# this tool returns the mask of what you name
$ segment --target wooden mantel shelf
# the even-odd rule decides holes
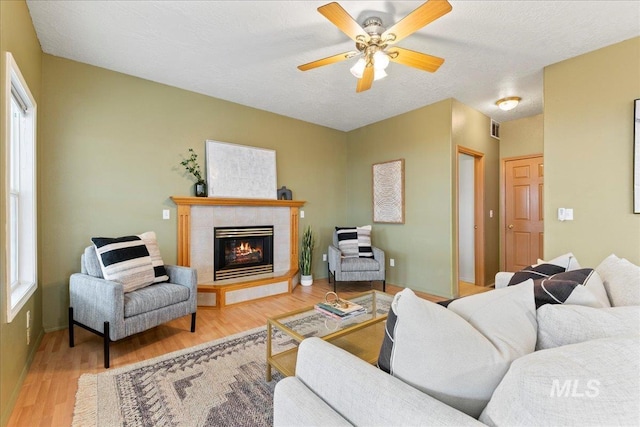
[[[283,207],[302,207],[305,203],[305,201],[295,200],[260,199],[230,198],[206,197],[170,196],[176,205],[181,206],[206,205],[211,206],[260,206]]]

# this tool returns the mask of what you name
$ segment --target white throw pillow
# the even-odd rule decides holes
[[[640,335],[640,306],[596,308],[577,305],[559,305],[547,304],[537,309],[538,336],[536,350],[552,348],[602,338],[624,335]]]
[[[164,266],[164,262],[161,256],[159,248],[157,241],[155,232],[151,231],[140,234],[139,236],[144,242],[147,248],[152,261],[152,265],[154,269],[154,283],[158,283],[165,282],[169,280],[166,270]]]
[[[535,352],[514,361],[480,417],[480,421],[491,426],[639,426],[640,421],[640,337],[624,336],[594,340]]]
[[[553,260],[546,261],[539,259],[537,260],[537,264],[544,264],[542,263],[558,265],[566,269],[564,271],[569,271],[578,269],[582,268],[573,253],[569,252],[569,253],[564,254],[552,259]]]
[[[391,374],[445,403],[473,417],[478,417],[513,360],[535,350],[536,328],[533,282],[471,296],[451,302],[447,308],[417,297],[409,288],[395,295],[392,309],[397,317],[393,333],[393,344],[390,361]]]
[[[616,255],[612,254],[600,263],[595,269],[600,275],[612,306],[616,307],[621,306],[635,306],[640,305],[640,266],[635,265],[626,259],[620,259]]]

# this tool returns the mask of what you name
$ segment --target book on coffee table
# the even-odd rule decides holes
[[[366,313],[366,309],[358,304],[348,301],[342,301],[345,306],[337,307],[335,304],[319,303],[315,305],[316,310],[320,312],[331,316],[335,318],[343,319],[355,316],[361,314]]]

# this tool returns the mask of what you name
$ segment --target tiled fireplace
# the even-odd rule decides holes
[[[202,307],[219,307],[278,294],[290,292],[298,284],[298,208],[305,203],[300,201],[195,197],[172,197],[178,208],[178,264],[196,268],[198,276],[198,305]]]

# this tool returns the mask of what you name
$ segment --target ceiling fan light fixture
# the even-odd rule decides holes
[[[373,56],[375,70],[384,70],[388,67],[389,63],[390,62],[389,57],[385,52],[381,51],[377,51]]]
[[[380,69],[374,68],[374,81],[376,81],[384,78],[388,75],[384,69]]]
[[[508,97],[500,99],[496,101],[496,105],[502,110],[504,111],[508,111],[513,109],[518,105],[521,100],[521,98],[516,96],[512,97]]]
[[[351,74],[355,77],[359,79],[362,78],[366,64],[364,58],[359,58],[358,60],[350,69]]]

